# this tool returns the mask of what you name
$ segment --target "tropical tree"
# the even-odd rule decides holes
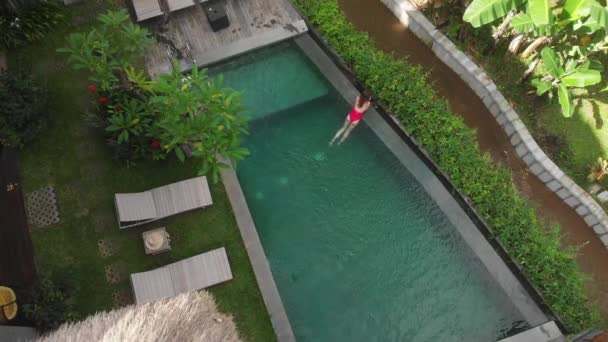
[[[189,156],[202,160],[198,173],[211,175],[217,182],[221,169],[231,166],[221,160],[227,160],[233,165],[247,155],[248,151],[241,147],[241,137],[247,133],[245,118],[241,114],[243,110],[239,93],[229,88],[222,88],[222,79],[212,80],[204,70],[193,69],[190,74],[185,75],[178,71],[162,76],[155,80],[150,79],[138,62],[143,58],[145,49],[154,42],[148,31],[131,23],[125,11],[108,12],[98,18],[100,26],[86,33],[77,33],[69,36],[67,48],[59,49],[59,52],[69,54],[68,60],[74,68],[89,70],[92,83],[88,89],[96,95],[96,102],[99,113],[86,117],[98,126],[103,127],[118,159],[132,160],[140,157],[156,159],[162,159],[174,154],[182,163]]]
[[[563,115],[567,117],[572,115],[572,98],[569,88],[590,86],[601,82],[601,63],[590,58],[597,52],[606,52],[608,48],[608,8],[603,6],[596,0],[568,0],[557,5],[549,0],[473,0],[464,13],[463,19],[476,28],[503,19],[494,35],[496,41],[506,37],[512,37],[508,50],[514,54],[519,53],[520,47],[526,42],[530,43],[520,54],[525,60],[535,54],[521,80],[532,74],[541,60],[545,67],[542,75],[532,81],[539,95],[547,93],[551,96],[551,89],[557,89]],[[550,50],[542,49],[540,56],[535,53],[545,46],[551,46]]]
[[[58,49],[59,52],[69,54],[68,61],[75,69],[85,69],[91,73],[90,79],[94,82],[104,91],[110,91],[118,87],[128,90],[130,86],[127,75],[126,70],[137,70],[137,60],[143,57],[145,52],[154,42],[149,31],[131,22],[128,13],[123,10],[118,11],[110,11],[97,17],[100,24],[98,28],[94,28],[87,33],[79,33],[71,34],[68,39],[68,47]]]
[[[177,71],[170,75],[163,76],[153,85],[153,92],[157,94],[149,96],[149,105],[157,114],[157,122],[151,130],[151,135],[160,142],[163,151],[173,152],[181,161],[185,161],[184,146],[195,157],[200,158],[202,162],[199,173],[204,174],[210,174],[216,182],[221,170],[231,166],[221,161],[218,156],[235,164],[249,154],[248,150],[241,147],[241,136],[248,133],[246,118],[240,114],[244,111],[240,97],[240,93],[228,88],[222,88],[222,77],[212,81],[204,70],[199,70],[195,67],[189,75],[185,76]]]

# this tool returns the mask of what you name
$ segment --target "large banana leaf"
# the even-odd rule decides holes
[[[573,113],[573,106],[569,90],[567,89],[565,85],[561,84],[559,84],[558,89],[558,94],[559,102],[562,108],[562,113],[564,117],[571,117]]]
[[[555,78],[559,78],[565,73],[561,65],[560,61],[558,57],[553,49],[549,47],[545,47],[541,52],[541,57],[544,65],[547,69],[551,76]]]
[[[590,7],[590,15],[591,13],[589,20],[597,24],[602,27],[608,32],[608,10],[595,1]]]
[[[533,21],[536,26],[548,25],[553,23],[553,16],[550,5],[549,0],[528,0],[528,12]]]
[[[474,27],[476,28],[494,21],[505,16],[510,11],[517,8],[521,3],[522,0],[474,0],[467,8],[463,16],[463,20],[470,23]]]
[[[525,33],[533,31],[535,28],[534,22],[532,18],[528,13],[522,12],[515,16],[514,16],[511,22],[514,28],[517,33]]]
[[[563,9],[563,13],[569,17],[567,18],[574,20],[585,17],[590,14],[590,8],[592,4],[596,0],[566,0]]]
[[[587,69],[589,70],[579,70],[569,75],[565,76],[561,79],[563,84],[568,87],[584,87],[594,85],[601,81],[601,73],[597,70]]]

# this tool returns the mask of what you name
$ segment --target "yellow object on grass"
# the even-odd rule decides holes
[[[17,314],[17,309],[16,296],[13,290],[7,287],[0,286],[0,322],[7,321],[11,320],[15,318]]]

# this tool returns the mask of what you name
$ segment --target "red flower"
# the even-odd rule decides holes
[[[150,145],[151,147],[156,149],[159,148],[160,148],[160,141],[155,138],[153,138]]]
[[[89,88],[90,92],[92,92],[92,93],[96,91],[96,86],[94,84],[90,84],[88,88]]]
[[[108,102],[108,98],[105,97],[101,97],[98,99],[99,103],[104,103]]]
[[[119,112],[123,110],[124,109],[120,106],[115,106],[114,108],[114,112]]]

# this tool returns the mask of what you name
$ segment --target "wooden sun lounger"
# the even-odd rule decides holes
[[[194,2],[199,0],[167,0],[167,4],[170,12],[172,12],[189,7],[193,6],[197,3]]]
[[[155,17],[163,15],[160,5],[159,0],[132,0],[133,5],[138,22]]]
[[[206,288],[233,279],[225,248],[223,247],[193,257],[146,272],[136,273],[130,275],[135,301],[138,305],[164,298],[170,298],[182,293]]]
[[[118,217],[119,225],[121,229],[137,226],[195,209],[207,207],[213,204],[206,176],[189,179],[164,186],[152,190],[139,193],[123,193],[115,194],[115,203]]]

